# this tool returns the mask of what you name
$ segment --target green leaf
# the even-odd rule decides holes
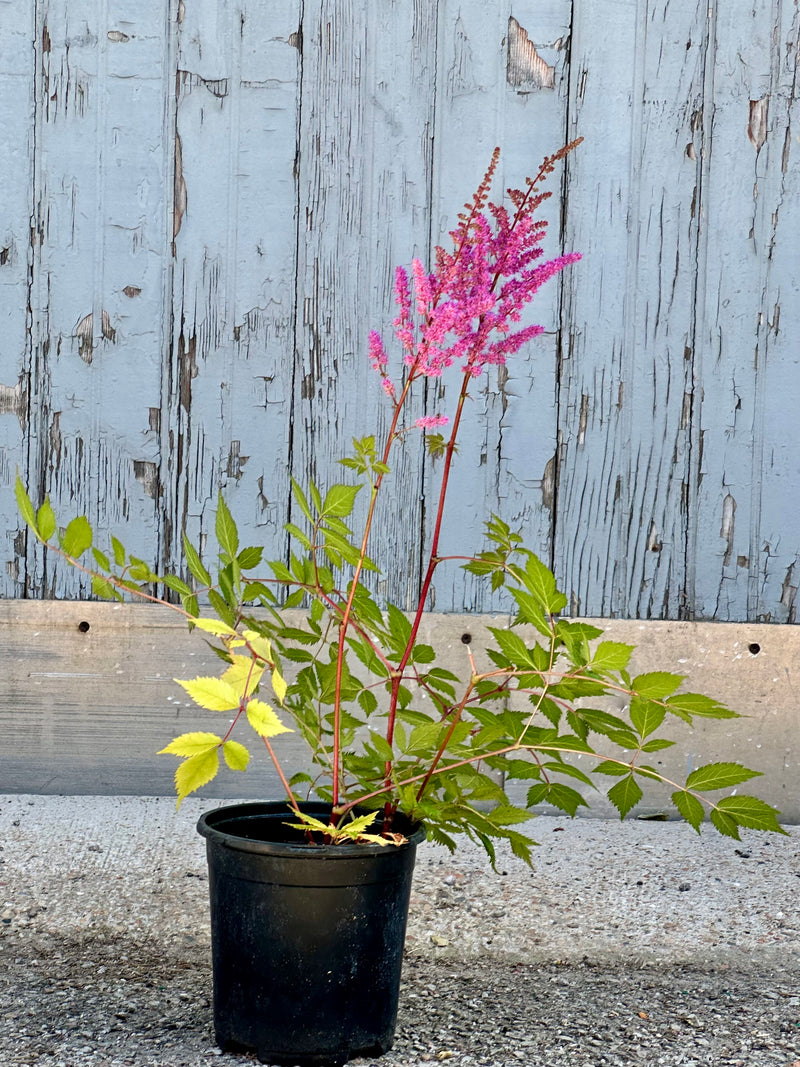
[[[193,592],[190,586],[178,577],[173,575],[165,575],[162,579],[163,583],[170,589],[178,593],[183,596],[192,596]]]
[[[322,515],[327,516],[334,516],[342,518],[349,516],[353,509],[356,497],[362,486],[334,485],[328,490],[323,504]]]
[[[290,522],[284,525],[284,529],[305,548],[310,551],[312,547],[311,541],[307,535],[298,526]]]
[[[694,770],[688,777],[686,781],[686,788],[698,791],[710,791],[729,788],[755,777],[761,776],[760,772],[753,771],[737,763],[712,763]]]
[[[365,689],[358,695],[358,702],[367,717],[377,709],[378,703],[377,699],[374,694],[369,690]]]
[[[112,548],[115,562],[117,566],[124,566],[126,558],[126,554],[124,546],[117,538],[112,535],[111,540]]]
[[[103,599],[122,601],[124,596],[106,579],[99,575],[93,574],[91,580],[91,585],[93,593],[97,596]]]
[[[291,482],[293,494],[304,516],[312,523],[314,521],[312,513],[305,495],[299,483],[292,477]]]
[[[779,812],[767,803],[755,797],[744,795],[734,795],[721,799],[717,804],[717,809],[722,812],[728,817],[735,819],[738,824],[756,830],[786,833],[778,821]]]
[[[631,721],[642,740],[660,727],[666,715],[666,708],[653,701],[644,699],[640,696],[633,696],[629,713]]]
[[[48,542],[55,532],[56,528],[56,519],[48,498],[44,502],[39,509],[37,515],[38,531],[39,535],[44,542]]]
[[[223,743],[223,755],[228,766],[231,770],[238,771],[245,771],[250,761],[250,754],[245,746],[235,741],[229,740]]]
[[[184,532],[183,539],[183,545],[187,563],[190,572],[201,585],[208,586],[212,584],[211,576],[202,564],[198,551],[192,544]]]
[[[713,699],[701,694],[691,693],[682,693],[667,699],[668,710],[677,714],[682,712],[694,716],[722,719],[735,718],[741,717],[738,713],[729,709]]]
[[[609,789],[607,795],[619,812],[622,819],[640,801],[643,795],[641,787],[632,775],[628,775]]]
[[[630,773],[629,766],[616,763],[609,760],[602,762],[595,767],[593,773],[599,773],[604,775],[621,777]]]
[[[633,679],[632,688],[635,692],[644,697],[659,700],[665,699],[679,687],[684,680],[684,676],[674,674],[666,672],[652,672],[640,675]]]
[[[701,824],[704,817],[704,809],[702,803],[695,797],[689,793],[684,791],[677,791],[672,794],[672,800],[680,815],[699,833]]]
[[[92,554],[98,567],[103,570],[108,571],[110,570],[110,562],[107,555],[95,547],[92,547]]]
[[[641,746],[642,751],[648,753],[662,750],[674,746],[676,742],[662,738],[658,738],[647,742]]]
[[[21,480],[18,474],[16,481],[15,491],[17,506],[20,513],[27,524],[32,528],[35,533],[38,533],[37,527],[36,514],[33,505]]]
[[[557,589],[556,579],[552,572],[532,552],[528,557],[522,583],[535,598],[543,609],[550,614],[555,614],[561,611],[568,603],[567,597]]]
[[[521,669],[530,668],[538,671],[538,663],[533,653],[518,634],[512,631],[493,627],[487,627],[501,650],[514,667]]]
[[[370,731],[370,742],[380,758],[389,763],[394,762],[395,754],[391,746],[383,736],[374,731]]]
[[[625,670],[635,646],[617,642],[605,641],[597,645],[591,660],[590,666],[595,669],[607,671]]]
[[[263,547],[259,546],[252,546],[242,549],[238,554],[237,561],[241,569],[246,570],[252,569],[256,567],[260,564],[263,554]]]
[[[736,820],[732,817],[724,812],[712,809],[710,816],[711,822],[720,833],[736,840],[741,840]]]
[[[80,557],[87,549],[91,547],[93,538],[92,529],[85,516],[79,516],[70,521],[61,540],[61,546],[65,553],[75,558]]]

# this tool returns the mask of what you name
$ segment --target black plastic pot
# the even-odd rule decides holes
[[[393,828],[408,836],[407,845],[313,845],[305,843],[302,833],[285,827],[293,816],[285,801],[231,805],[206,813],[198,822],[198,832],[206,838],[210,887],[215,1036],[222,1049],[254,1050],[262,1062],[307,1067],[337,1067],[356,1056],[380,1055],[391,1047],[394,1037],[404,939],[416,847],[424,838],[424,829],[408,825],[399,815]],[[326,822],[331,807],[309,802],[301,808]]]

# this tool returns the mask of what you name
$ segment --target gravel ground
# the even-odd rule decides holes
[[[683,824],[540,818],[532,828],[541,845],[533,870],[504,854],[494,874],[479,851],[466,847],[454,857],[429,845],[420,850],[411,910],[397,1041],[378,1067],[428,1067],[445,1062],[455,1067],[602,1067],[711,1065],[718,1067],[800,1067],[800,833],[787,838],[751,833],[740,843],[692,831]],[[186,801],[177,815],[169,798],[0,797],[0,1067],[245,1067],[253,1058],[222,1053],[214,1046],[210,1020],[211,988],[204,851],[192,825],[214,802]],[[372,1067],[372,1060],[355,1060],[354,1067]]]

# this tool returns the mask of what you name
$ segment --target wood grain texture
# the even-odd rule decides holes
[[[725,620],[794,621],[800,542],[800,476],[796,428],[800,399],[796,330],[800,289],[797,142],[800,15],[796,5],[764,0],[754,5],[752,21],[743,20],[720,8],[715,19],[714,111],[708,146],[704,238],[705,284],[698,377],[702,393],[696,428],[701,454],[697,502],[690,528],[693,597],[697,615]]]
[[[0,0],[0,146],[6,165],[0,191],[0,487],[2,596],[85,596],[85,582],[44,559],[19,525],[12,485],[18,468],[37,502],[48,492],[62,516],[83,511],[153,565],[180,568],[184,528],[212,553],[216,495],[223,488],[245,539],[285,556],[290,475],[326,484],[344,477],[336,462],[357,436],[385,426],[389,412],[365,353],[370,328],[391,336],[393,266],[430,253],[446,236],[498,143],[504,148],[497,188],[522,181],[543,155],[579,134],[586,140],[553,184],[546,254],[576,248],[585,260],[542,292],[530,316],[547,330],[501,372],[475,383],[441,549],[459,555],[481,547],[484,517],[497,510],[553,565],[575,611],[587,615],[794,622],[800,573],[800,469],[795,427],[800,398],[797,113],[800,14],[791,0],[755,0],[746,13],[692,0],[521,0],[512,7],[469,0],[168,0]],[[404,605],[414,600],[440,470],[422,459],[422,436],[414,430],[397,455],[372,552],[387,562],[376,589]],[[429,606],[439,611],[493,610],[503,605],[454,563],[438,570]],[[450,411],[454,384],[432,383],[409,416]]]

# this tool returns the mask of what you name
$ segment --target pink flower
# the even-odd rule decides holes
[[[433,429],[439,426],[444,426],[448,424],[449,420],[447,416],[441,415],[431,415],[418,418],[415,423],[416,427],[426,430]]]

